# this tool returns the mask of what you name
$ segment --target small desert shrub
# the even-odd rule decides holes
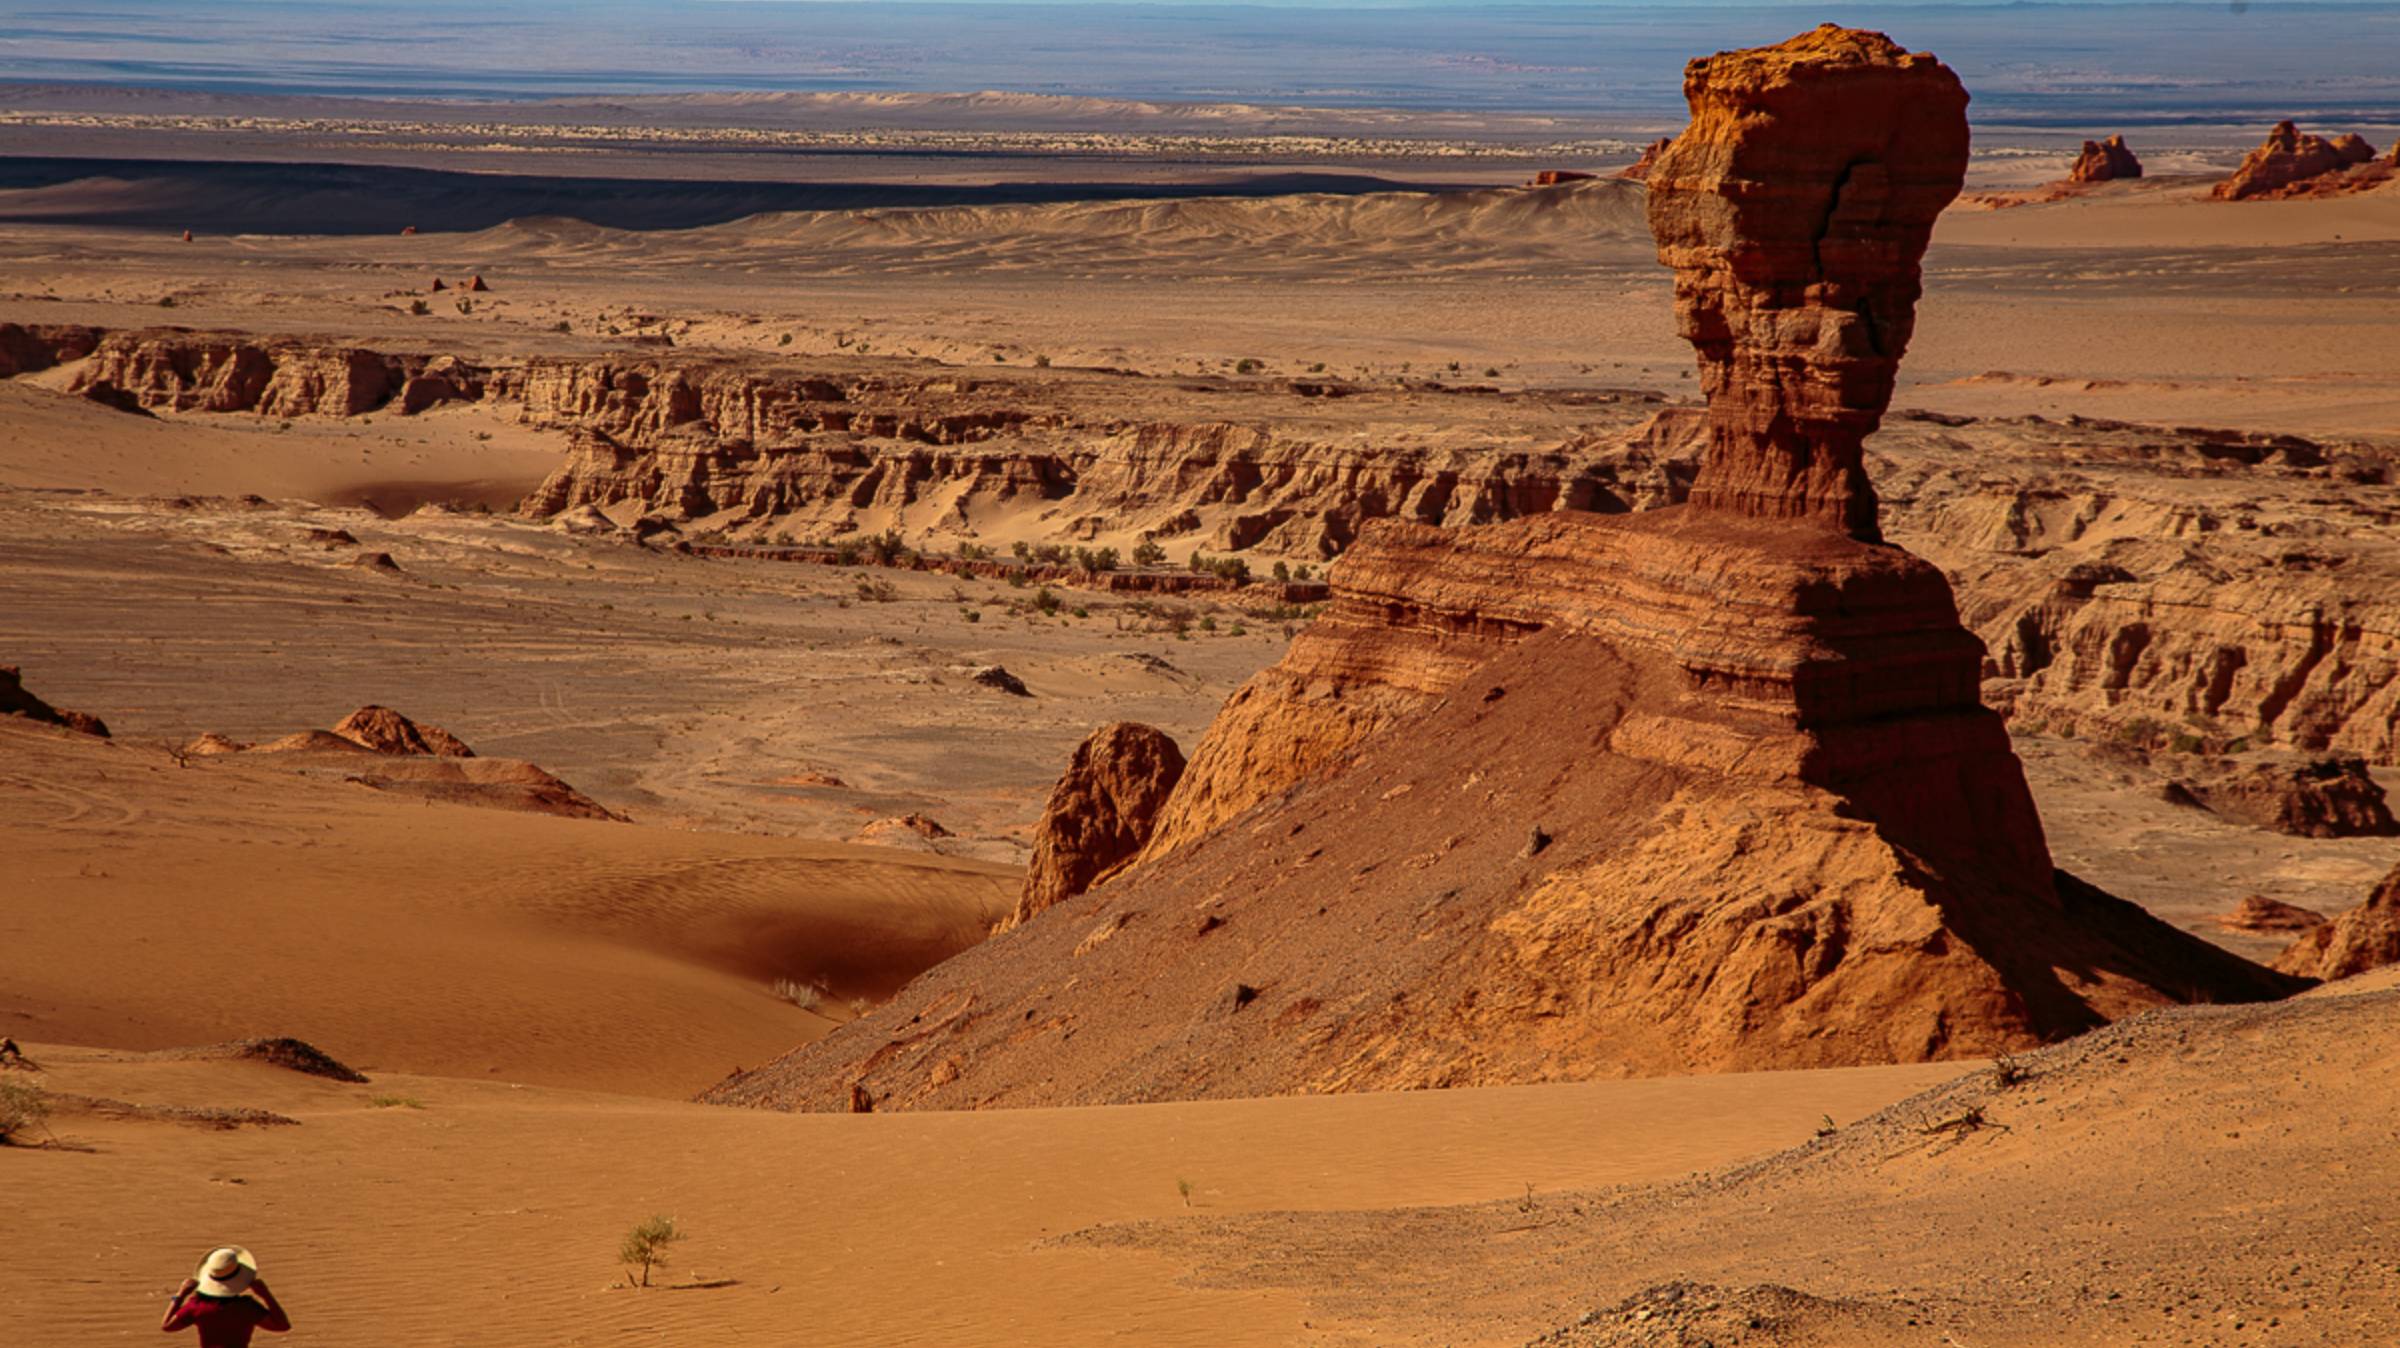
[[[1192,1206],[1192,1198],[1195,1188],[1194,1183],[1187,1178],[1179,1178],[1176,1182],[1179,1195],[1187,1208]]]
[[[650,1287],[650,1273],[654,1268],[663,1269],[668,1265],[671,1247],[685,1236],[673,1219],[665,1216],[654,1216],[630,1229],[620,1246],[619,1259],[628,1269],[629,1279],[637,1269],[639,1287]]]
[[[856,582],[857,597],[867,602],[886,603],[892,602],[898,598],[898,588],[889,580],[862,578]]]
[[[1244,375],[1256,373],[1263,368],[1263,362],[1255,358],[1242,358],[1235,365],[1235,373]]]
[[[1076,566],[1088,574],[1099,574],[1116,570],[1120,563],[1120,556],[1116,548],[1103,548],[1095,549],[1079,547],[1074,549],[1073,556]]]
[[[773,995],[803,1010],[816,1010],[823,1001],[824,989],[816,984],[788,978],[780,978],[771,985]]]
[[[422,299],[411,300],[410,313],[414,316],[428,316],[431,312],[429,303]]]
[[[48,1113],[47,1102],[38,1088],[28,1083],[0,1080],[0,1145],[16,1144],[31,1128],[42,1125]]]
[[[1155,567],[1164,564],[1167,555],[1165,549],[1149,538],[1145,537],[1137,543],[1133,550],[1132,556],[1136,566],[1147,567]]]
[[[1051,357],[1046,354],[1036,354],[1033,359],[1033,364],[1037,367],[1046,368],[1052,364]]]
[[[1019,540],[1011,543],[1011,554],[1018,562],[1027,562],[1032,560],[1033,552],[1032,544],[1024,540]]]
[[[964,561],[977,561],[990,559],[994,554],[991,548],[971,542],[964,542],[959,545],[958,556]]]
[[[1034,608],[1045,616],[1054,616],[1061,610],[1062,602],[1052,590],[1045,586],[1038,590],[1032,601]]]
[[[780,335],[778,341],[778,345],[786,347],[790,346],[793,341],[793,335],[787,332]],[[844,346],[848,345],[845,341]]]
[[[562,334],[571,333],[572,327],[570,322],[562,319],[556,322],[553,326],[553,331]]]
[[[1489,378],[1495,378],[1499,377],[1500,371],[1496,368],[1487,367],[1483,372],[1484,377]]]
[[[1996,1057],[1993,1064],[1994,1082],[1997,1087],[2007,1089],[2023,1083],[2031,1076],[2030,1070],[2022,1059],[2013,1054],[2004,1052]]]
[[[1203,617],[1199,625],[1203,632],[1214,633],[1217,629],[1217,625],[1213,616]]]
[[[423,1102],[413,1097],[397,1095],[378,1095],[370,1098],[370,1106],[377,1109],[392,1109],[397,1108],[419,1110],[424,1108]]]
[[[982,620],[982,614],[979,610],[972,608],[961,608],[961,616],[964,621],[971,624],[978,623]]]

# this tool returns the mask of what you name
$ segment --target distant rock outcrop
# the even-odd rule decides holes
[[[1539,170],[1526,185],[1533,188],[1549,188],[1575,182],[1592,180],[1599,175],[1583,171],[1555,169]]]
[[[20,670],[13,666],[0,666],[0,715],[14,716],[103,738],[108,738],[110,733],[103,720],[90,714],[56,708],[23,686]]]
[[[2071,184],[2089,184],[2110,181],[2142,178],[2143,165],[2127,146],[2121,134],[2113,134],[2103,141],[2084,141],[2080,152],[2065,181]]]
[[[377,705],[367,705],[349,714],[332,728],[332,733],[370,750],[384,754],[468,758],[476,756],[467,745],[440,727],[416,722],[396,711]]]
[[[2234,172],[2211,189],[2210,197],[2228,201],[2334,194],[2373,187],[2389,180],[2388,165],[2376,164],[2373,148],[2357,134],[2347,134],[2330,139],[2300,132],[2292,121],[2283,121],[2273,127],[2264,143],[2249,154]],[[2366,172],[2352,171],[2366,165]]]
[[[1033,855],[1019,903],[1005,925],[1015,926],[1115,875],[1138,856],[1151,839],[1166,801],[1185,771],[1185,757],[1172,737],[1150,726],[1120,721],[1100,728],[1076,748],[1035,829]]]
[[[2400,868],[2385,877],[2364,903],[2306,931],[2274,961],[2274,968],[2289,974],[2325,980],[2343,978],[2400,961]]]
[[[2265,935],[2304,932],[2324,925],[2328,919],[2316,911],[2260,895],[2251,895],[2244,898],[2233,911],[2211,919],[2216,925],[2226,930]]]
[[[2304,761],[2239,764],[2202,760],[2191,770],[2176,774],[2174,784],[2214,814],[2277,832],[2304,837],[2326,838],[2400,835],[2400,827],[2388,805],[2384,788],[2371,777],[2363,758],[2336,755]]]
[[[1936,567],[1883,544],[1857,441],[1879,421],[1911,322],[1925,234],[1965,172],[1965,94],[1947,67],[1874,35],[1826,26],[1779,46],[1693,61],[1685,83],[1694,118],[1653,175],[1652,221],[1709,378],[1709,439],[1688,506],[1613,517],[1562,511],[1473,529],[1374,523],[1335,567],[1332,606],[1220,711],[1134,866],[927,973],[882,1009],[709,1094],[720,1102],[835,1110],[862,1090],[882,1109],[1051,1104],[1459,1085],[1978,1056],[2062,1037],[2148,1006],[2281,995],[2303,985],[2231,955],[2057,871],[2001,720],[1977,701],[1980,655]]]
[[[1645,146],[1635,162],[1620,170],[1616,176],[1623,179],[1640,181],[1648,178],[1662,156],[1672,143],[1672,139],[1663,137]]]

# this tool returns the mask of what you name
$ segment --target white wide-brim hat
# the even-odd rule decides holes
[[[228,1246],[212,1250],[204,1259],[195,1275],[198,1291],[206,1295],[220,1297],[239,1296],[248,1290],[257,1276],[257,1264],[254,1256],[246,1249]]]

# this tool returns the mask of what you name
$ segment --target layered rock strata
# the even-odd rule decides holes
[[[1689,506],[1622,517],[1561,512],[1469,529],[1374,523],[1334,569],[1334,606],[1220,712],[1136,865],[920,978],[890,1005],[761,1071],[729,1078],[709,1098],[790,1108],[965,1107],[1520,1082],[1648,1072],[1811,1066],[1985,1054],[2070,1034],[2127,1012],[2196,996],[2238,1001],[2298,987],[2057,872],[2000,719],[1977,701],[1982,652],[1932,565],[1883,544],[1853,437],[1876,423],[1912,313],[1922,213],[1955,192],[1963,169],[1964,97],[1947,69],[1875,35],[1823,28],[1780,47],[1695,61],[1687,81],[1695,118],[1661,167],[1676,183],[1655,222],[1711,379],[1710,435]],[[1810,264],[1768,202],[1834,222]],[[1829,171],[1826,138],[1855,155]]]
[[[1674,270],[1678,327],[1697,350],[1709,409],[1710,457],[1693,492],[1694,503],[1751,515],[1821,518],[1866,541],[1879,539],[1874,496],[1863,467],[1863,441],[1878,425],[1913,330],[1922,255],[1936,217],[1959,193],[1968,156],[1967,94],[1954,75],[1931,56],[1911,55],[1880,35],[1825,26],[1777,48],[1694,60],[1684,78],[1693,123],[1659,155],[1648,175],[1650,220],[1661,262]]]

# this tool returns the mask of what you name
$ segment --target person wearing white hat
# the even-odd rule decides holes
[[[167,1333],[196,1326],[201,1348],[249,1348],[255,1330],[281,1333],[293,1328],[289,1317],[259,1276],[255,1257],[242,1247],[226,1246],[209,1251],[193,1277],[186,1279],[175,1293],[160,1328]]]

